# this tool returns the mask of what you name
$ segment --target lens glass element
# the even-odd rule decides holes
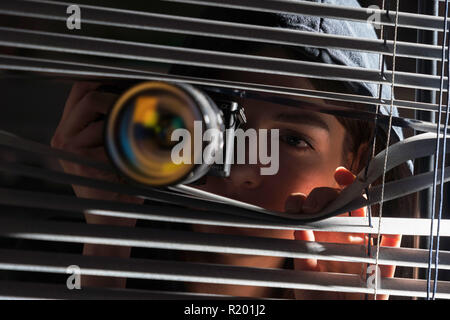
[[[133,179],[146,184],[155,185],[169,185],[181,180],[193,169],[193,158],[184,163],[177,164],[172,161],[172,150],[179,143],[190,143],[190,150],[193,150],[193,141],[176,140],[172,141],[172,134],[178,129],[184,129],[192,134],[194,121],[200,119],[199,111],[192,99],[180,88],[165,83],[151,82],[131,89],[120,98],[111,112],[107,130],[107,145],[114,162],[120,167],[121,171]]]

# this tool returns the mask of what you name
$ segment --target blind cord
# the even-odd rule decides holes
[[[433,287],[433,292],[432,299],[435,300],[437,290],[437,286],[439,267],[439,256],[440,234],[440,230],[442,214],[444,191],[444,169],[446,160],[446,156],[447,140],[446,142],[449,117],[449,112],[450,96],[448,94],[447,96],[446,114],[443,141],[443,147],[441,167],[440,194],[439,208],[438,215],[438,222],[436,240],[435,265],[435,273]],[[446,0],[445,21],[447,21],[448,9],[448,0]],[[445,22],[444,27],[444,33],[447,32],[447,22]],[[447,45],[450,45],[450,37],[447,36]],[[443,44],[443,51],[445,55],[445,41]],[[448,88],[450,90],[450,82],[447,82]],[[448,64],[448,71],[450,71],[450,64]],[[442,62],[443,66],[445,63],[445,59]],[[439,113],[443,112],[440,108]],[[447,50],[447,58],[449,57]]]
[[[392,124],[392,113],[394,101],[394,96],[395,74],[396,64],[397,34],[398,28],[399,1],[400,0],[396,0],[396,10],[394,31],[393,54],[392,72],[391,95],[391,100],[389,114],[389,123],[387,135],[386,146],[386,151],[384,159],[381,193],[381,197],[379,215],[378,225],[377,246],[376,254],[375,271],[375,278],[374,299],[375,301],[377,296],[378,278],[379,254],[380,249],[381,223],[383,211],[384,194],[385,180],[386,176],[387,164],[389,149],[389,143],[391,134]]]
[[[443,31],[442,54],[441,67],[439,101],[439,105],[437,125],[436,134],[437,134],[435,155],[433,188],[432,203],[432,212],[430,228],[430,235],[429,250],[427,274],[427,300],[430,300],[431,284],[432,260],[434,236],[433,233],[434,225],[434,221],[436,214],[437,183],[439,160],[440,152],[439,154],[440,138],[440,126],[442,118],[442,107],[443,87],[444,79],[446,42],[447,42],[448,0],[445,0],[444,20]],[[440,217],[442,206],[442,192],[441,194],[439,215]],[[435,285],[437,285],[436,281],[434,281],[433,290],[433,300],[435,296]],[[437,274],[437,265],[435,265],[436,271]],[[443,181],[441,181],[441,186],[443,186]],[[443,152],[445,155],[445,148]],[[445,144],[445,137],[444,142]]]
[[[377,103],[374,124],[374,129],[373,136],[371,142],[371,147],[372,151],[370,156],[368,158],[364,174],[364,179],[367,180],[368,173],[368,169],[372,160],[375,156],[376,150],[376,145],[378,130],[378,117],[380,105]],[[370,232],[367,237],[367,253],[368,257],[372,257],[372,235]],[[383,53],[381,56],[379,68],[383,79],[384,79],[385,63],[385,56]],[[387,38],[385,34],[386,28],[385,30],[384,25],[381,25],[380,34],[381,40],[384,40],[384,46],[388,47],[387,46]],[[370,204],[367,208],[368,222],[370,228],[373,228],[372,219],[372,212]],[[379,101],[381,101],[383,89],[383,85],[380,83],[378,86],[378,97]],[[370,202],[369,191],[370,184],[369,186],[365,188],[365,192]],[[385,4],[386,0],[382,0],[382,10],[386,9],[385,8]],[[368,295],[366,292],[365,296],[365,300],[368,300]],[[368,275],[366,271],[366,281]],[[388,18],[390,16],[387,14]]]

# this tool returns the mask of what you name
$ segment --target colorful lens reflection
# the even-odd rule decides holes
[[[158,107],[158,99],[154,97],[140,97],[136,99],[135,109],[133,119],[133,138],[140,147],[147,148],[147,146],[156,147],[161,150],[165,150],[170,151],[179,142],[171,140],[172,134],[176,129],[185,129],[186,127],[181,116],[170,111],[162,107]]]
[[[108,144],[114,162],[120,167],[121,171],[137,181],[152,185],[167,185],[175,183],[188,175],[193,167],[192,163],[175,164],[172,160],[171,155],[173,147],[181,142],[171,140],[172,134],[176,129],[185,129],[192,131],[193,121],[198,118],[198,112],[189,96],[177,87],[162,83],[148,83],[138,88],[134,88],[122,96],[113,108],[107,134]],[[114,139],[109,138],[114,135]]]

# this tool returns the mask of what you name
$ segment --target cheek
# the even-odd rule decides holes
[[[315,158],[310,160],[305,159],[302,161],[292,161],[289,159],[280,162],[280,169],[277,175],[271,178],[277,180],[275,182],[278,188],[279,185],[283,191],[283,196],[286,197],[293,193],[300,193],[309,194],[312,189],[319,187],[338,187],[334,179],[334,171],[340,165]]]
[[[195,186],[199,189],[220,195],[233,198],[233,192],[239,189],[238,196],[238,200],[262,207],[269,210],[278,211],[284,211],[285,202],[290,194],[299,193],[309,194],[314,188],[321,187],[338,187],[334,179],[334,171],[340,164],[334,161],[330,161],[328,156],[319,157],[315,156],[307,157],[299,157],[285,156],[280,158],[279,172],[276,175],[259,177],[260,181],[258,187],[249,189],[236,187],[231,186],[229,181],[216,177],[208,177],[206,184],[201,186]]]
[[[206,180],[206,183],[199,185],[191,185],[191,187],[211,193],[219,195],[226,196],[224,193],[225,193],[225,186],[224,179],[222,178],[217,177],[213,176],[208,176]]]

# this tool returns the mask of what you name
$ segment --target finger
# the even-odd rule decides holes
[[[98,147],[103,145],[104,135],[104,129],[105,121],[95,121],[97,122],[92,122],[84,129],[80,133],[74,137],[71,143],[74,147],[79,148],[87,148]]]
[[[85,176],[93,176],[111,174],[111,172],[102,170],[87,166],[82,165],[69,161],[63,160],[59,160],[65,172],[76,174],[81,174]],[[105,163],[109,163],[110,161],[105,149],[102,145],[98,147],[86,148],[77,148],[73,147],[69,152],[88,159],[96,161]],[[94,171],[94,174],[90,173]]]
[[[383,247],[400,247],[401,243],[402,236],[400,235],[382,235],[381,241],[380,242],[380,246]],[[390,278],[394,277],[395,273],[396,267],[395,265],[378,265],[378,272],[380,273],[380,277],[383,278]],[[377,300],[385,300],[389,299],[389,295],[377,295]],[[373,299],[373,295],[371,295],[371,299]]]
[[[316,241],[323,242],[343,243],[350,244],[365,245],[367,242],[367,235],[363,233],[352,233],[332,232],[314,231]],[[348,216],[349,214],[353,217],[366,217],[366,207],[361,208],[345,214],[339,216]]]
[[[106,115],[112,105],[117,100],[117,95],[108,93],[98,92],[92,91],[82,98],[82,99],[71,112],[61,126],[59,134],[65,139],[69,139],[72,138],[87,126],[91,122],[97,119],[99,115]]]
[[[345,187],[353,183],[356,177],[353,173],[344,167],[338,167],[335,172],[334,177],[336,181],[341,187]]]
[[[364,234],[360,233],[351,233],[333,232],[315,231],[314,233],[316,241],[320,242],[339,243],[347,244],[364,245],[367,241]]]
[[[321,188],[316,188],[312,190],[306,199],[303,204],[302,211],[309,214],[313,213],[318,212],[324,208],[328,204],[332,201],[337,198],[340,190],[326,187],[319,187]]]
[[[306,198],[306,195],[302,193],[298,193],[296,194],[291,194],[287,199],[285,203],[285,212],[290,213],[300,213],[304,202]]]
[[[313,189],[306,199],[303,203],[302,211],[305,213],[312,213],[317,212],[323,209],[327,204],[336,199],[339,194],[339,190],[334,188],[324,187]],[[356,176],[344,167],[338,167],[335,172],[334,176],[336,181],[340,186],[342,188],[352,183]]]
[[[101,85],[101,83],[93,82],[76,82],[73,86],[66,102],[61,121],[65,120],[70,113],[74,107],[87,93],[96,89]]]
[[[382,235],[382,238],[380,242],[380,246],[383,247],[400,247],[402,236],[400,235]]]
[[[347,168],[343,167],[338,167],[335,172],[334,176],[336,181],[341,187],[345,187],[353,183],[356,178],[356,176],[350,171]],[[352,217],[365,217],[367,212],[367,207],[363,207],[352,211],[347,214]],[[359,237],[363,234],[358,234]]]
[[[104,146],[100,146],[98,147],[90,148],[86,149],[86,155],[93,160],[97,160],[97,161],[105,163],[109,163],[110,161]]]
[[[380,242],[380,246],[383,247],[400,247],[402,235],[382,235],[382,238]],[[379,265],[379,269],[380,275],[383,278],[390,278],[394,277],[395,273],[396,267],[395,265]],[[382,295],[379,297],[377,297],[377,299],[384,300],[388,298],[388,295]]]
[[[380,242],[380,246],[383,247],[400,247],[401,243],[402,236],[400,235],[382,235],[382,238]],[[395,273],[396,266],[394,265],[382,265],[380,266],[381,276],[384,277],[393,277]]]
[[[367,208],[365,207],[360,208],[355,210],[353,210],[348,214],[352,217],[366,217],[367,215]]]
[[[294,266],[296,270],[318,271],[319,271],[318,263],[317,259],[311,258],[309,259],[294,259]],[[295,240],[309,241],[314,242],[315,240],[314,232],[310,230],[297,230],[295,231],[294,232],[294,236]]]

